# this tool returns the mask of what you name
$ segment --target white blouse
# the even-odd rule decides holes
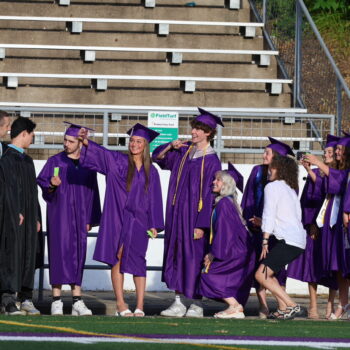
[[[262,218],[262,231],[274,235],[279,240],[284,239],[287,244],[305,249],[306,243],[306,232],[301,221],[301,209],[300,202],[296,193],[284,180],[276,180],[266,185],[264,191],[264,206]]]

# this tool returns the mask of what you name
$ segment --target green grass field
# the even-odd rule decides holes
[[[301,320],[287,321],[266,321],[253,319],[237,320],[218,320],[210,318],[198,319],[166,319],[158,317],[136,318],[121,318],[104,316],[78,317],[65,316],[61,317],[41,316],[36,317],[20,316],[14,317],[0,316],[1,349],[82,349],[114,349],[118,348],[127,350],[142,349],[170,349],[248,349],[310,349],[309,344],[304,341],[348,341],[348,348],[350,348],[350,321],[338,321],[334,322]],[[266,342],[273,340],[299,340],[305,342],[297,345],[286,343],[282,345],[270,345]],[[205,340],[200,343],[192,343],[194,339],[203,338],[215,339],[223,344],[214,344]],[[40,341],[16,341],[24,336],[40,337]],[[236,344],[237,339],[254,340],[256,344]],[[72,342],[72,338],[80,340],[88,336],[87,344]],[[65,340],[53,341],[47,341],[54,336],[63,337]],[[320,348],[337,349],[337,345],[332,346],[328,345]],[[229,338],[234,343],[228,344],[224,343]],[[91,341],[95,342],[94,337],[99,338],[98,342],[91,344]],[[313,348],[320,347],[311,344]],[[5,337],[12,337],[10,341]],[[132,343],[137,341],[142,343]]]

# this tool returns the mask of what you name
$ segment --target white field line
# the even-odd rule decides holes
[[[195,339],[173,338],[166,339],[156,338],[150,338],[149,340],[143,339],[131,339],[128,337],[122,338],[88,337],[57,336],[44,338],[41,336],[17,336],[0,336],[0,341],[28,341],[67,342],[87,344],[104,343],[150,343],[163,344],[170,343],[183,344],[224,345],[245,345],[243,346],[251,345],[262,346],[260,345],[269,346],[283,346],[308,347],[318,349],[326,349],[349,348],[350,344],[348,342],[322,341],[304,341],[298,340],[294,341],[286,340],[285,341],[279,340],[255,340],[245,340],[223,339]]]

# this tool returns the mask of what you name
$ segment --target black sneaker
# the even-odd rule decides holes
[[[5,306],[5,314],[8,315],[24,315],[25,313],[18,308],[14,302],[11,302]]]

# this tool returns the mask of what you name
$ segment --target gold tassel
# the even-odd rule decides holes
[[[201,197],[198,204],[198,212],[200,212],[202,210],[203,206],[203,201]]]
[[[180,164],[178,173],[177,178],[176,186],[175,191],[173,198],[172,205],[174,206],[176,201],[176,197],[179,183],[181,178],[182,173],[185,161],[186,161],[188,155],[193,147],[193,145],[192,143],[183,157]]]
[[[203,206],[202,192],[203,184],[204,171],[205,159],[206,153],[209,146],[209,143],[204,150],[202,162],[201,166],[200,183],[200,197],[198,205],[198,212],[200,212],[202,210]]]

